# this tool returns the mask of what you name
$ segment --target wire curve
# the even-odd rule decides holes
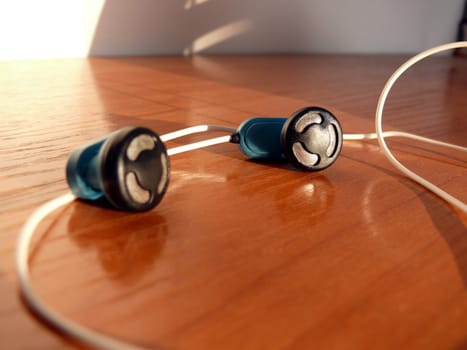
[[[429,181],[409,169],[400,162],[396,158],[390,150],[386,143],[384,132],[382,128],[382,121],[385,102],[393,85],[402,74],[418,62],[432,55],[448,50],[459,48],[467,47],[467,41],[460,41],[437,46],[422,52],[412,57],[399,67],[391,76],[386,83],[379,97],[375,117],[375,125],[378,142],[385,155],[392,164],[400,171],[414,181],[418,183],[434,193],[452,205],[460,209],[462,212],[467,213],[467,204],[463,202]]]
[[[51,325],[62,332],[85,344],[101,349],[141,350],[145,348],[112,337],[78,324],[54,311],[41,299],[32,286],[29,265],[29,251],[33,235],[38,226],[45,217],[59,208],[72,202],[76,198],[71,193],[67,193],[44,204],[38,208],[28,217],[19,234],[16,252],[16,270],[20,290],[25,300],[34,312]],[[406,137],[456,149],[466,151],[465,147],[450,144],[407,133],[395,131],[383,132],[382,127],[382,119],[385,102],[392,87],[399,77],[408,69],[416,63],[429,56],[446,50],[458,48],[467,47],[467,42],[456,42],[435,47],[425,51],[411,58],[396,70],[386,83],[379,98],[375,117],[376,133],[364,134],[348,134],[344,135],[344,140],[354,140],[377,139],[385,155],[393,165],[410,178],[433,192],[451,204],[457,207],[464,212],[467,212],[467,205],[430,182],[411,171],[399,162],[390,151],[385,141],[384,137]],[[162,141],[171,140],[191,134],[213,130],[235,133],[235,129],[228,127],[201,125],[172,132],[161,136]],[[212,145],[229,141],[231,136],[224,136],[170,149],[168,154],[175,154]]]
[[[20,231],[16,253],[16,272],[21,293],[30,308],[41,318],[47,323],[63,333],[75,339],[84,344],[100,349],[143,350],[144,348],[125,342],[119,340],[115,338],[76,323],[53,310],[40,298],[32,286],[29,265],[29,254],[32,237],[38,226],[44,218],[56,210],[70,203],[75,200],[75,196],[71,193],[66,193],[45,203],[35,210],[28,218]]]

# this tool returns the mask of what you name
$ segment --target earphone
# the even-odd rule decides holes
[[[376,112],[376,133],[366,134],[343,134],[339,123],[332,113],[320,107],[306,107],[296,112],[289,118],[253,118],[242,123],[238,129],[205,125],[192,127],[159,136],[154,131],[141,127],[127,128],[115,132],[102,139],[73,151],[67,163],[67,180],[72,191],[45,204],[36,210],[27,220],[21,231],[18,242],[16,266],[19,283],[24,299],[37,314],[59,330],[90,346],[105,349],[140,349],[140,347],[115,339],[77,324],[54,311],[38,297],[31,284],[28,261],[31,238],[42,219],[55,210],[71,202],[77,197],[92,200],[104,197],[115,207],[123,210],[138,211],[148,210],[159,204],[168,188],[170,173],[170,156],[200,148],[228,142],[238,143],[241,150],[246,156],[255,159],[283,159],[299,169],[315,171],[326,169],[336,161],[344,140],[358,140],[377,139],[388,160],[410,178],[438,195],[452,205],[467,213],[467,205],[406,168],[395,158],[385,142],[385,137],[405,137],[467,152],[467,148],[433,140],[416,135],[395,131],[383,132],[382,119],[385,101],[394,83],[406,70],[419,61],[431,55],[454,48],[467,47],[467,42],[457,42],[436,47],[418,54],[406,62],[390,77],[380,96]],[[228,135],[173,148],[166,149],[164,142],[186,135],[210,130],[227,131]]]
[[[113,208],[130,211],[145,211],[154,208],[162,199],[167,190],[170,176],[170,164],[167,150],[163,140],[172,139],[177,135],[164,135],[160,137],[152,130],[140,127],[127,127],[114,132],[106,137],[74,150],[69,157],[66,168],[66,178],[72,192],[76,197],[87,200],[94,200],[104,197]],[[251,159],[274,160],[286,160],[297,168],[309,171],[323,170],[335,162],[341,150],[343,140],[341,127],[337,119],[331,112],[319,107],[306,107],[297,111],[289,118],[252,118],[241,124],[237,130],[207,125],[207,130],[221,130],[233,133],[227,138],[221,139],[240,144],[241,151]],[[178,133],[181,137],[196,129]]]

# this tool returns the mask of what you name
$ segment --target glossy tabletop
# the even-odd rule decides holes
[[[285,164],[248,161],[235,144],[224,144],[171,157],[171,177],[168,192],[158,207],[146,213],[131,214],[76,201],[52,214],[39,227],[42,238],[34,241],[30,259],[33,281],[41,297],[58,312],[83,325],[139,345],[171,349],[465,349],[467,345],[467,217],[398,172],[386,159],[375,141],[345,142],[339,160],[324,172],[310,173],[293,170]],[[78,146],[127,125],[146,126],[161,134],[197,124],[212,124],[236,127],[250,116],[286,116],[306,105],[322,106],[334,112],[346,132],[373,132],[376,101],[387,78],[407,57],[403,56],[210,56],[1,62],[0,72],[0,349],[72,349],[81,347],[54,332],[31,314],[19,296],[14,269],[16,241],[21,225],[37,206],[67,191],[64,168],[69,153]],[[385,129],[403,130],[467,146],[467,58],[446,56],[427,59],[404,76],[390,95],[384,118]],[[396,138],[388,143],[404,164],[467,202],[467,164],[465,154]],[[168,142],[169,147],[221,135],[215,132]]]

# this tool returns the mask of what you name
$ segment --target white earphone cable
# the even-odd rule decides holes
[[[392,137],[396,137],[407,138],[431,144],[439,146],[444,147],[450,148],[458,151],[467,152],[467,147],[460,146],[455,144],[448,143],[440,141],[414,134],[405,132],[397,131],[384,131],[383,134],[384,138]],[[360,133],[351,133],[347,134],[343,134],[343,140],[353,141],[360,140],[374,140],[378,139],[377,133],[366,133],[368,134]]]
[[[238,129],[232,127],[213,125],[198,125],[174,131],[160,136],[161,140],[164,142],[175,139],[192,134],[210,131],[223,131],[232,134],[236,133]]]
[[[80,342],[89,346],[99,349],[139,350],[144,349],[129,343],[126,343],[76,323],[54,311],[40,298],[32,286],[29,265],[29,252],[33,234],[42,220],[51,213],[59,208],[68,204],[76,198],[72,193],[66,193],[44,204],[35,210],[29,217],[20,231],[16,253],[16,269],[20,290],[25,300],[33,311],[50,325]]]
[[[378,101],[376,112],[375,123],[377,138],[379,144],[388,160],[399,170],[411,179],[434,193],[452,205],[460,209],[462,212],[467,213],[467,204],[458,199],[409,169],[400,163],[392,153],[386,143],[384,133],[382,129],[382,122],[384,106],[387,98],[392,87],[399,77],[408,69],[418,62],[430,56],[444,51],[458,48],[467,47],[467,41],[462,42],[455,42],[442,45],[424,51],[416,55],[407,61],[398,68],[387,81],[382,91]],[[465,150],[465,148],[461,146],[461,150]],[[429,139],[432,144],[434,141]],[[453,145],[448,144],[451,148]],[[427,141],[425,137],[423,141]],[[439,144],[439,140],[435,142]]]
[[[166,153],[170,156],[181,153],[206,147],[213,145],[230,142],[231,138],[230,134],[227,136],[223,136],[206,140],[193,143],[176,147],[168,149]]]
[[[205,132],[210,131],[221,131],[229,133],[230,135],[205,140],[172,148],[168,149],[167,152],[169,156],[190,151],[222,143],[226,143],[231,141],[231,136],[237,132],[237,129],[229,127],[224,126],[212,125],[197,125],[172,132],[159,136],[163,142],[165,142],[192,134]]]
[[[47,322],[62,332],[87,345],[100,349],[140,350],[144,348],[111,337],[78,324],[60,315],[44,303],[32,286],[29,265],[29,254],[32,238],[37,227],[46,216],[61,207],[66,205],[76,198],[70,193],[66,193],[44,204],[33,212],[26,221],[19,234],[16,255],[16,268],[20,290],[25,300],[34,312]],[[463,47],[467,47],[467,42],[458,42],[439,46],[423,52],[415,56],[402,65],[390,78],[386,84],[379,99],[375,117],[376,133],[364,134],[344,134],[344,140],[360,140],[377,139],[387,158],[402,172],[412,179],[463,211],[467,213],[467,205],[408,169],[399,162],[390,151],[385,142],[384,137],[405,137],[466,152],[466,148],[408,133],[396,131],[382,131],[382,116],[385,102],[391,88],[395,82],[406,70],[419,61],[431,55],[446,50]],[[228,127],[201,125],[172,132],[161,136],[162,141],[168,141],[191,134],[214,130],[235,133],[236,129]],[[206,140],[169,149],[167,154],[172,155],[212,145],[230,141],[230,135]]]

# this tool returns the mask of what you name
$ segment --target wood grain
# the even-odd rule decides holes
[[[152,347],[183,349],[462,349],[467,347],[467,217],[398,173],[383,156],[375,143],[347,142],[337,163],[319,174],[291,170],[285,165],[247,161],[236,146],[227,144],[172,157],[170,188],[162,203],[150,213],[130,214],[76,202],[51,216],[39,227],[45,236],[35,243],[31,260],[34,282],[41,296],[56,309],[79,323],[125,340]],[[63,174],[67,156],[75,147],[126,125],[143,125],[161,133],[202,123],[236,126],[250,116],[285,116],[305,105],[319,105],[334,111],[346,132],[368,132],[374,129],[372,120],[379,93],[389,74],[407,58],[402,56],[215,56],[135,58],[7,62],[0,63],[0,297],[0,349],[55,349],[79,347],[40,323],[20,301],[14,270],[14,250],[19,227],[36,206],[68,190]],[[467,59],[436,56],[408,72],[390,95],[385,117],[385,129],[396,128],[467,146]],[[389,143],[404,163],[467,202],[466,155],[408,141],[394,139]],[[199,135],[174,142],[170,146],[200,139]]]

